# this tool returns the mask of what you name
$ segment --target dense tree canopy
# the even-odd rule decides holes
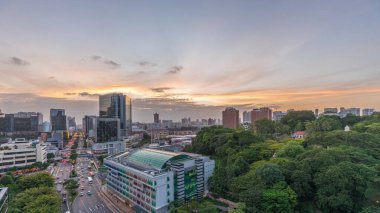
[[[289,126],[292,131],[303,130],[305,130],[305,122],[312,121],[316,119],[316,118],[313,112],[305,110],[306,111],[292,111],[288,113],[281,119],[281,123],[286,125]]]
[[[343,119],[335,116],[321,116],[317,120],[311,112],[307,111],[292,112],[281,120],[282,125],[288,125],[291,130],[301,130],[303,126],[307,132],[306,140],[293,140],[286,136],[272,138],[274,122],[267,120],[259,121],[259,125],[255,132],[249,131],[224,129],[220,127],[205,128],[201,130],[194,142],[187,150],[211,156],[216,162],[216,167],[209,183],[211,192],[230,200],[243,203],[245,207],[235,210],[238,212],[264,212],[370,212],[379,208],[375,206],[365,206],[376,203],[380,190],[380,114],[364,117],[358,117],[350,115]],[[352,130],[347,132],[343,131],[344,125],[353,125]]]

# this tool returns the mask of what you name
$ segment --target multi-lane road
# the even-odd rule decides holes
[[[62,212],[64,213],[68,212],[75,213],[124,213],[114,204],[114,200],[113,200],[106,196],[106,193],[102,190],[104,186],[102,186],[101,181],[97,176],[96,168],[92,164],[92,159],[84,157],[78,157],[76,165],[74,166],[68,161],[63,160],[52,168],[52,173],[56,180],[56,188],[59,193],[64,197],[66,197],[62,194],[67,194],[63,186],[64,181],[70,178],[70,173],[73,168],[76,170],[78,177],[74,178],[79,182],[80,185],[77,191],[78,195],[74,200],[74,202],[69,206],[68,200],[62,203]],[[83,137],[79,134],[80,135],[75,134],[72,139],[65,148],[66,148],[67,152],[65,152],[66,157],[70,157],[71,147],[75,139],[79,137],[78,150],[83,149]],[[88,180],[89,175],[93,178],[93,182],[90,184]]]
[[[91,171],[95,173],[93,177],[93,183],[89,185],[88,179],[90,172],[87,167],[90,166],[91,162],[89,159],[83,158],[78,158],[77,163],[77,172],[79,177],[80,175],[80,180],[79,195],[74,201],[72,206],[73,210],[72,212],[77,213],[110,213],[115,211],[110,209],[114,208],[108,203],[105,203],[100,196],[102,192],[101,189],[102,185],[99,179],[96,177],[96,172],[92,166]],[[82,191],[83,195],[80,194]]]

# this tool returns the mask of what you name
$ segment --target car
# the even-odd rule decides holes
[[[80,196],[83,196],[85,194],[82,192],[80,192]]]
[[[91,195],[91,191],[89,191],[88,190],[87,195]]]
[[[62,184],[62,181],[59,181],[59,184]]]

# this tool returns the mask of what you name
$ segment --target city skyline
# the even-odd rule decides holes
[[[292,3],[268,1],[201,2],[197,4],[173,1],[161,3],[153,1],[139,2],[116,2],[112,5],[99,1],[48,1],[19,2],[11,1],[0,1],[0,71],[0,109],[6,114],[20,111],[43,112],[46,121],[50,108],[64,108],[67,115],[75,116],[80,120],[86,115],[98,115],[98,95],[113,92],[120,92],[132,98],[133,121],[151,122],[153,118],[153,113],[158,112],[162,119],[179,120],[183,117],[202,118],[221,118],[221,113],[228,105],[243,111],[254,107],[268,106],[278,110],[341,107],[380,108],[380,65],[378,61],[380,41],[380,1],[330,1],[314,2],[296,1]]]

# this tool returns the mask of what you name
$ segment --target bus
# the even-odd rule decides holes
[[[93,181],[92,177],[88,177],[88,183],[91,184],[92,184]]]

